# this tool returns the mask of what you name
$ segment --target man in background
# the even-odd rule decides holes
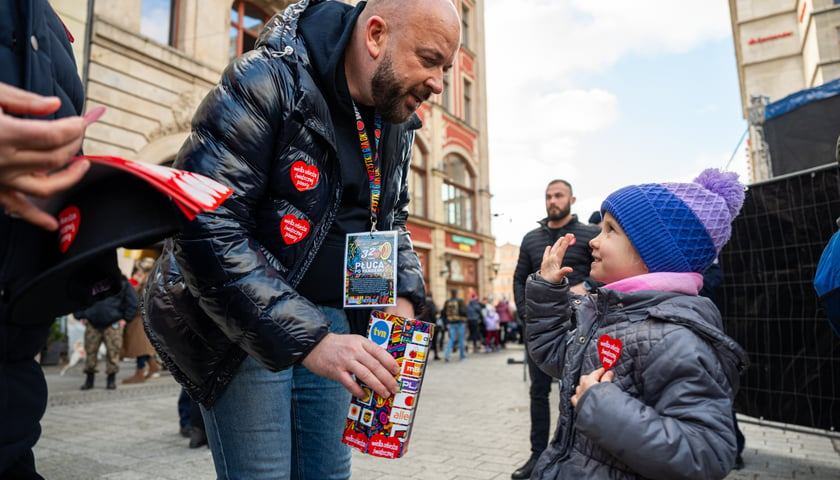
[[[518,313],[524,321],[527,316],[525,290],[526,281],[529,275],[539,270],[546,246],[553,245],[557,239],[569,233],[575,234],[576,242],[568,248],[563,264],[574,269],[567,276],[573,292],[583,294],[595,287],[595,281],[589,278],[590,267],[593,260],[589,241],[600,233],[597,227],[579,222],[576,215],[571,214],[571,208],[575,201],[571,186],[566,180],[553,180],[548,184],[545,194],[545,202],[547,217],[539,221],[539,227],[526,234],[521,244],[519,258],[514,274],[514,298]],[[552,378],[540,370],[531,359],[530,355],[526,355],[531,379],[530,392],[530,411],[531,427],[530,432],[531,454],[529,460],[512,474],[512,479],[525,479],[529,478],[539,456],[546,448],[549,440],[550,422],[549,394],[551,389]],[[527,332],[525,333],[527,351]]]

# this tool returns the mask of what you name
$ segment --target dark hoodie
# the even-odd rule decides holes
[[[341,205],[336,218],[316,258],[298,286],[298,292],[316,304],[339,307],[343,304],[343,267],[346,233],[370,231],[370,187],[361,150],[352,103],[344,68],[344,54],[356,21],[367,2],[360,2],[355,8],[340,2],[322,2],[309,6],[300,17],[299,31],[306,44],[310,62],[316,72],[315,79],[329,105],[335,131],[343,185]],[[373,138],[373,108],[357,104],[366,126],[369,138]]]

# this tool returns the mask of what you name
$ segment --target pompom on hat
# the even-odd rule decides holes
[[[609,212],[622,227],[651,273],[660,272],[688,272],[703,273],[712,263],[731,236],[731,222],[737,216],[744,202],[745,188],[738,180],[738,175],[733,172],[722,172],[716,169],[706,169],[691,183],[669,183],[636,185],[624,187],[609,195],[601,205],[602,212]]]

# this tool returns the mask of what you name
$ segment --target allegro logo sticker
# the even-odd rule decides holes
[[[408,425],[411,420],[411,411],[406,409],[397,408],[393,408],[390,415],[389,419],[391,423],[404,425]]]

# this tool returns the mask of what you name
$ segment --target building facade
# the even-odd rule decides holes
[[[495,275],[493,281],[493,301],[496,302],[502,299],[507,299],[512,305],[514,301],[513,286],[513,279],[520,252],[520,246],[508,243],[496,247],[496,252],[494,266]]]
[[[840,0],[729,0],[729,5],[744,118],[750,121],[750,165],[754,182],[767,179],[771,176],[760,125],[764,115],[764,105],[781,99],[792,93],[820,85],[840,77]]]
[[[293,2],[285,0],[52,0],[53,5],[75,38],[74,49],[86,88],[88,109],[105,105],[107,114],[88,128],[83,148],[88,155],[111,155],[154,164],[170,164],[188,135],[193,112],[210,89],[216,84],[225,66],[236,56],[252,48],[265,21]],[[458,289],[464,298],[474,293],[482,297],[492,293],[494,241],[490,231],[490,199],[488,166],[483,3],[477,0],[453,0],[462,17],[462,44],[453,67],[446,75],[444,92],[424,103],[418,112],[424,123],[417,135],[410,177],[411,213],[408,228],[420,256],[427,285],[437,299],[447,298],[450,289]],[[129,266],[139,252],[121,252],[120,261]]]

